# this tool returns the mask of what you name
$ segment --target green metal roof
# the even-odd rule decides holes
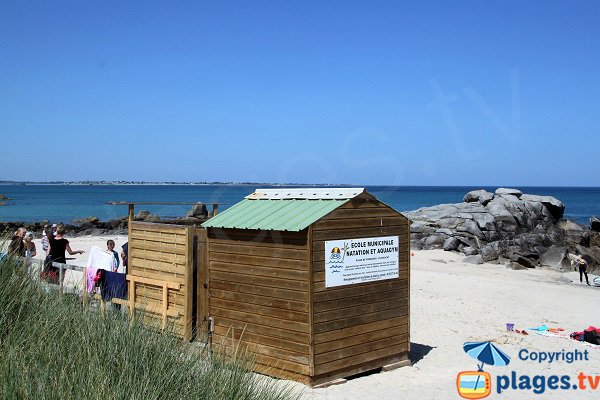
[[[203,227],[268,230],[291,231],[301,231],[324,216],[349,201],[348,197],[344,199],[279,199],[275,200],[269,199],[253,200],[245,199],[202,224]]]

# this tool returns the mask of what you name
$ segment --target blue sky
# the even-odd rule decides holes
[[[0,180],[60,180],[237,181],[419,185],[600,186],[598,162],[600,139],[600,1],[427,1],[421,2],[353,1],[133,2],[129,1],[65,2],[3,1],[0,10]]]

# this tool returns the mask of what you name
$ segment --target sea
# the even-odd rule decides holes
[[[117,219],[126,216],[128,211],[126,205],[111,205],[110,202],[199,202],[206,203],[210,211],[212,203],[219,203],[219,212],[240,201],[257,188],[276,188],[280,186],[234,184],[226,185],[187,185],[163,184],[123,185],[25,184],[17,185],[0,185],[0,193],[10,198],[1,202],[5,205],[0,206],[0,222],[11,222],[18,221],[29,222],[48,221],[52,223],[71,223],[76,219],[94,216],[102,220]],[[498,187],[437,186],[433,187],[421,186],[366,186],[367,190],[386,204],[401,212],[441,204],[462,202],[465,194],[471,190],[482,189],[494,192]],[[581,224],[588,224],[591,216],[600,216],[600,187],[515,187],[525,193],[552,196],[566,204],[565,217]],[[191,205],[137,205],[135,211],[147,210],[164,218],[172,218],[184,216],[191,209]]]

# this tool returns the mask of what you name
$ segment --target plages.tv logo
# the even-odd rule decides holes
[[[492,390],[491,375],[483,370],[484,364],[496,366],[507,366],[510,362],[510,357],[503,352],[499,347],[488,341],[485,342],[466,342],[463,346],[464,351],[470,356],[479,362],[477,371],[463,371],[458,374],[456,380],[457,391],[461,397],[468,399],[481,399],[489,396]]]

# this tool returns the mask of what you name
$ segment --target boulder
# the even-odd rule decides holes
[[[458,247],[461,243],[457,238],[453,237],[449,237],[444,241],[443,245],[443,249],[446,251],[452,251],[457,250]]]
[[[535,268],[535,262],[525,257],[519,256],[518,256],[515,261],[517,263],[521,265],[526,268]]]
[[[559,269],[568,270],[570,266],[569,260],[564,256],[567,249],[567,246],[559,246],[553,245],[544,253],[540,257],[539,261],[541,266],[544,266],[552,268]]]
[[[493,199],[493,194],[486,191],[487,190],[479,189],[481,190],[476,190],[468,192],[463,198],[464,202],[470,203],[473,202],[477,202],[485,206],[488,203]]]
[[[136,214],[134,219],[137,220],[145,221],[150,222],[155,222],[160,221],[160,217],[154,214],[153,214],[146,210],[141,210]]]
[[[508,188],[498,188],[495,192],[496,195],[512,195],[517,197],[520,198],[523,194],[520,190],[516,189]]]
[[[206,205],[202,203],[198,203],[194,205],[193,205],[192,209],[186,214],[187,217],[191,217],[207,219],[209,213],[208,212]]]
[[[428,237],[427,237],[424,242],[424,248],[427,249],[442,248],[446,239],[444,236],[440,235],[433,235]]]
[[[538,202],[544,205],[549,211],[555,220],[562,218],[564,214],[565,206],[562,202],[555,198],[551,196],[547,196],[529,195],[526,194],[522,196],[522,200],[529,201],[533,201]]]
[[[483,238],[484,236],[477,223],[471,220],[466,220],[463,222],[464,223],[456,227],[457,232],[465,232],[469,233],[474,236],[479,238]]]

